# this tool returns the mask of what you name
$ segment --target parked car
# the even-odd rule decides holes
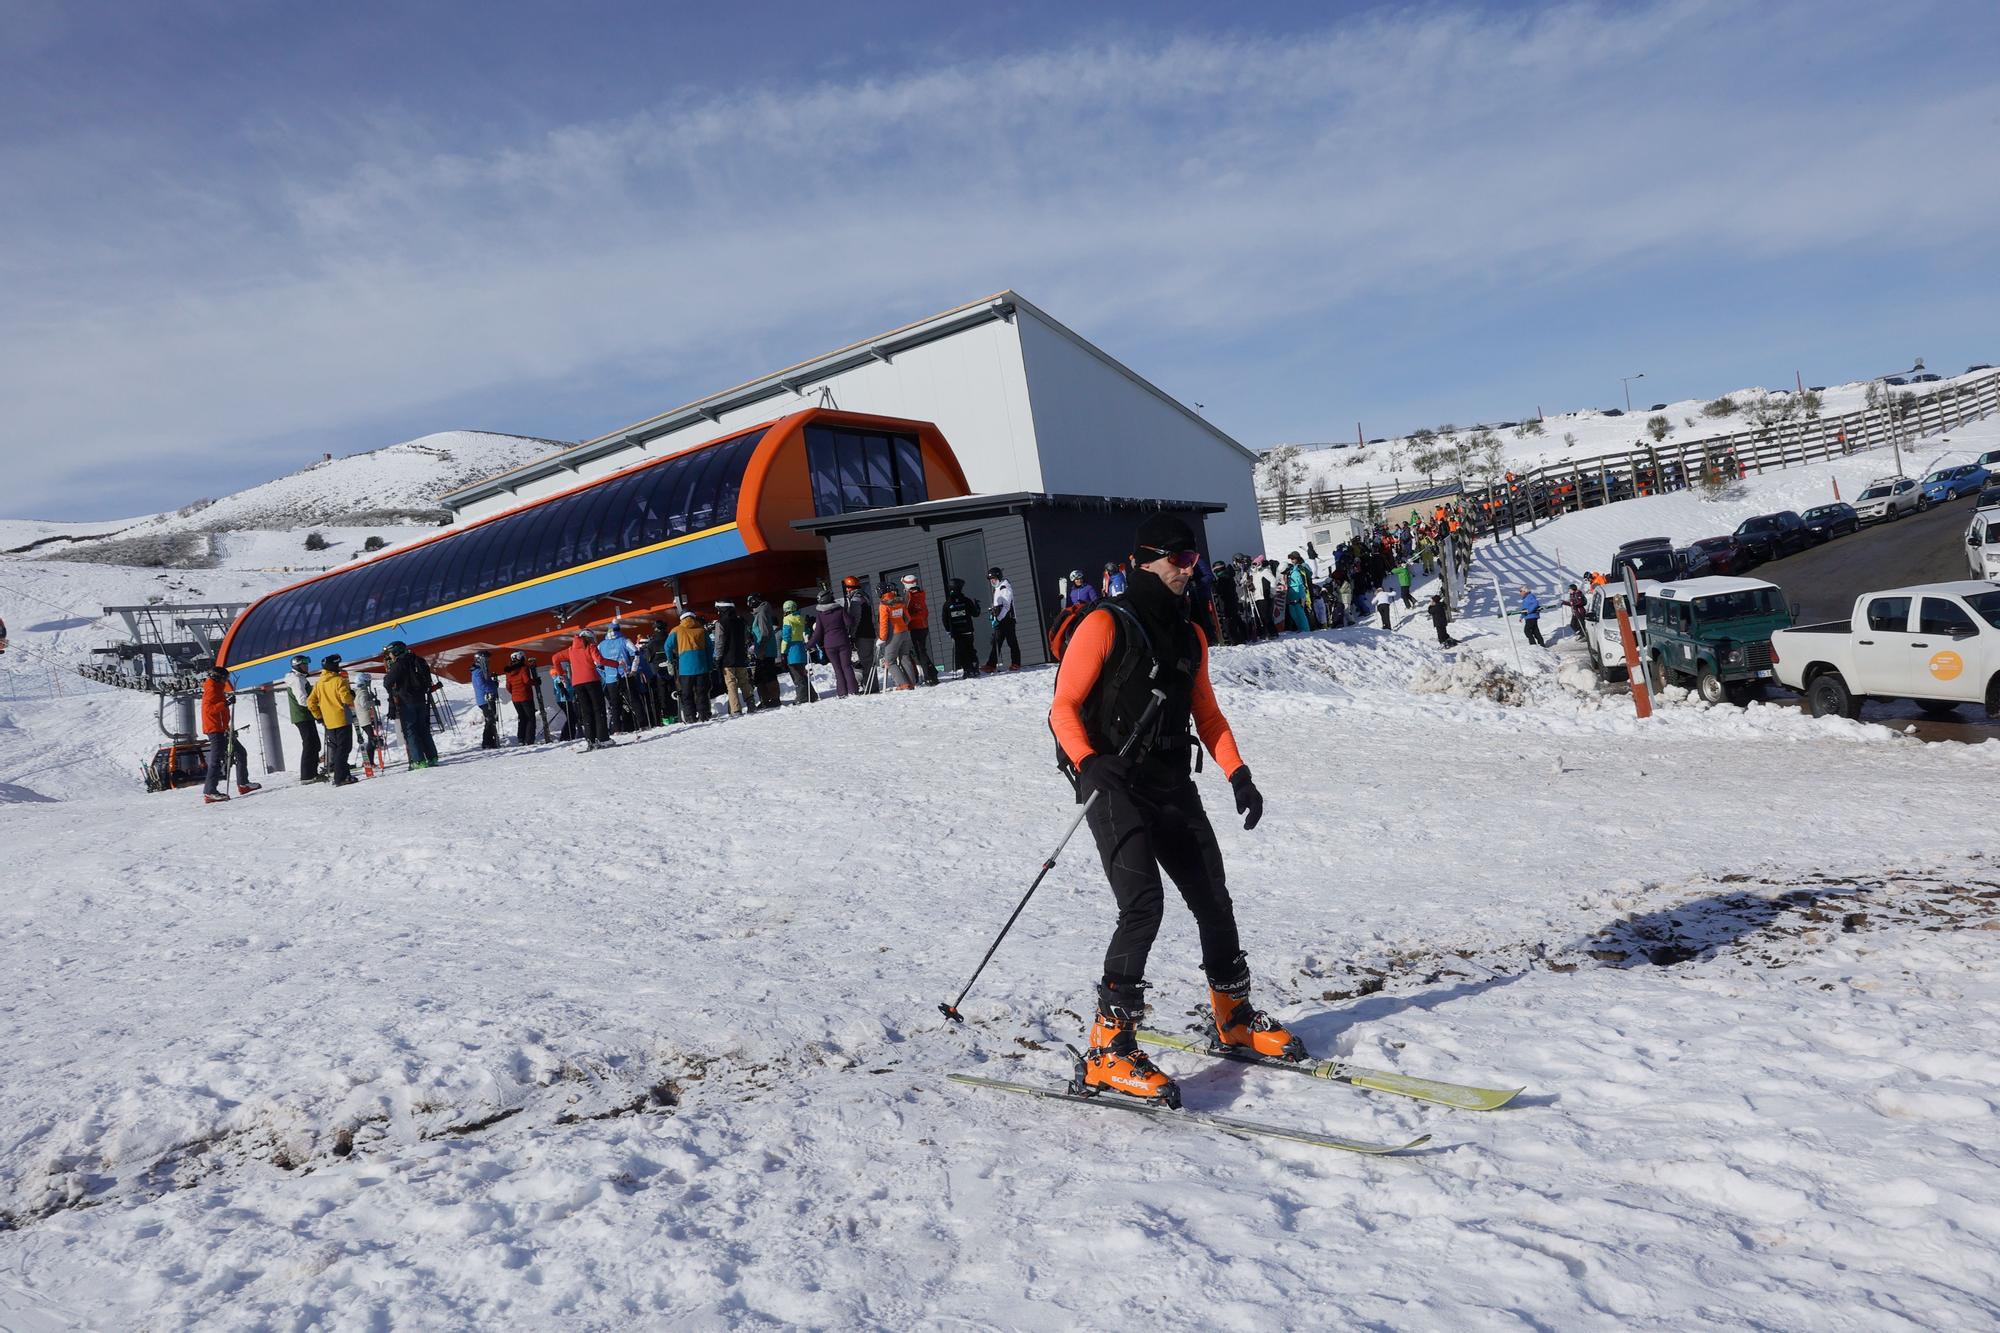
[[[1627,678],[1624,649],[1617,614],[1618,608],[1626,602],[1625,587],[1621,581],[1592,587],[1585,613],[1585,644],[1594,672],[1600,680],[1619,680]],[[1628,607],[1628,619],[1633,630],[1640,662],[1645,661],[1646,643],[1646,624],[1643,613]],[[1642,607],[1648,593],[1659,585],[1650,581],[1639,581],[1637,585]]]
[[[1808,509],[1801,515],[1809,534],[1815,541],[1824,542],[1835,536],[1856,532],[1859,525],[1858,514],[1854,507],[1843,502],[1838,502]]]
[[[1883,382],[1887,385],[1900,387],[1908,384],[1908,378],[1901,376],[1891,376],[1885,378]]]
[[[1910,376],[1911,383],[1920,383],[1937,382],[1943,378],[1939,373],[1926,372]]]
[[[1975,461],[1980,466],[1986,468],[1991,472],[2000,472],[2000,448],[1981,453]]]
[[[1740,564],[1746,564],[1742,550],[1731,536],[1721,536],[1697,540],[1682,551],[1680,560],[1682,576],[1690,578],[1712,575],[1727,575],[1736,573]]]
[[[1750,692],[1772,678],[1771,635],[1793,621],[1783,591],[1770,583],[1745,578],[1711,577],[1679,581],[1656,588],[1642,599],[1649,629],[1646,662],[1655,685],[1688,683],[1706,703],[1742,702]]]
[[[1772,635],[1774,669],[1778,682],[1803,693],[1814,716],[1838,715],[1853,718],[1867,699],[1912,699],[1930,712],[1945,713],[1966,702],[1984,702],[1988,717],[2000,717],[2000,586],[1981,580],[1918,585],[1865,594],[1858,598],[1850,619],[1780,630]]]
[[[1976,579],[2000,581],[2000,502],[1996,502],[1995,508],[1982,507],[1976,511],[1968,527],[1965,539],[1971,576]]]
[[[1809,541],[1805,526],[1799,515],[1792,511],[1781,511],[1746,519],[1734,532],[1733,537],[1740,548],[1758,563],[1801,551]]]
[[[1647,580],[1670,579],[1678,574],[1678,560],[1670,538],[1658,537],[1633,540],[1621,545],[1610,562],[1610,572],[1613,579],[1622,578],[1624,568],[1629,566],[1637,578]]]
[[[1987,479],[1988,474],[1985,468],[1976,464],[1964,464],[1937,469],[1924,478],[1922,485],[1922,498],[1931,503],[1940,503],[1977,492]]]
[[[2000,481],[1989,479],[1976,498],[1974,508],[1980,509],[1995,505],[2000,505]]]
[[[1915,482],[1907,477],[1886,477],[1871,481],[1856,500],[1857,520],[1863,525],[1885,520],[1898,519],[1910,512],[1928,508],[1928,501],[1924,500]]]
[[[1976,363],[1968,366],[1966,373],[1968,374],[1980,371],[1993,369],[1992,365],[1988,363]]]
[[[1665,402],[1653,404],[1648,410],[1654,412],[1658,412],[1666,410],[1668,405]]]

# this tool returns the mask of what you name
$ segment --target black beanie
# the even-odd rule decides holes
[[[1198,543],[1192,530],[1183,518],[1174,513],[1160,512],[1148,516],[1139,525],[1134,538],[1134,555],[1141,547],[1167,553],[1198,549]]]

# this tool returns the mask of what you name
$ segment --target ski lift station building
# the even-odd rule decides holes
[[[456,491],[442,500],[461,523],[812,406],[932,423],[948,441],[972,494],[1058,493],[1220,504],[1206,519],[1208,550],[1224,554],[1262,550],[1250,450],[1013,291],[1004,291],[755,379]]]

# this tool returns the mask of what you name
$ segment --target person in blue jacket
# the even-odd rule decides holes
[[[1520,589],[1521,596],[1518,607],[1523,625],[1524,634],[1528,643],[1537,646],[1545,646],[1539,625],[1541,606],[1537,595],[1524,585]]]
[[[669,641],[674,655],[677,684],[678,710],[682,723],[712,719],[712,696],[709,686],[709,675],[713,668],[712,641],[708,627],[692,611],[684,613]]]
[[[811,631],[795,600],[787,600],[784,604],[784,615],[779,628],[778,640],[785,656],[785,661],[794,686],[794,705],[812,702],[817,698],[810,683],[808,667],[808,647]]]
[[[636,651],[629,638],[624,635],[621,622],[614,620],[598,645],[598,652],[611,664],[598,666],[609,718],[610,730],[637,730],[648,711],[633,707],[630,692],[636,683],[632,679],[636,673]]]
[[[1285,575],[1286,599],[1286,616],[1288,628],[1301,632],[1310,631],[1312,627],[1307,611],[1309,592],[1309,573],[1297,551],[1289,554]]]
[[[489,654],[485,651],[479,651],[475,655],[471,678],[474,701],[484,720],[481,743],[481,749],[499,749],[497,727],[498,691],[489,666]]]

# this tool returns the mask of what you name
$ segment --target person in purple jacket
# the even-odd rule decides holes
[[[844,698],[857,692],[852,655],[853,627],[847,611],[829,598],[817,602],[815,609],[816,617],[808,646],[820,649],[833,669],[837,696]]]

